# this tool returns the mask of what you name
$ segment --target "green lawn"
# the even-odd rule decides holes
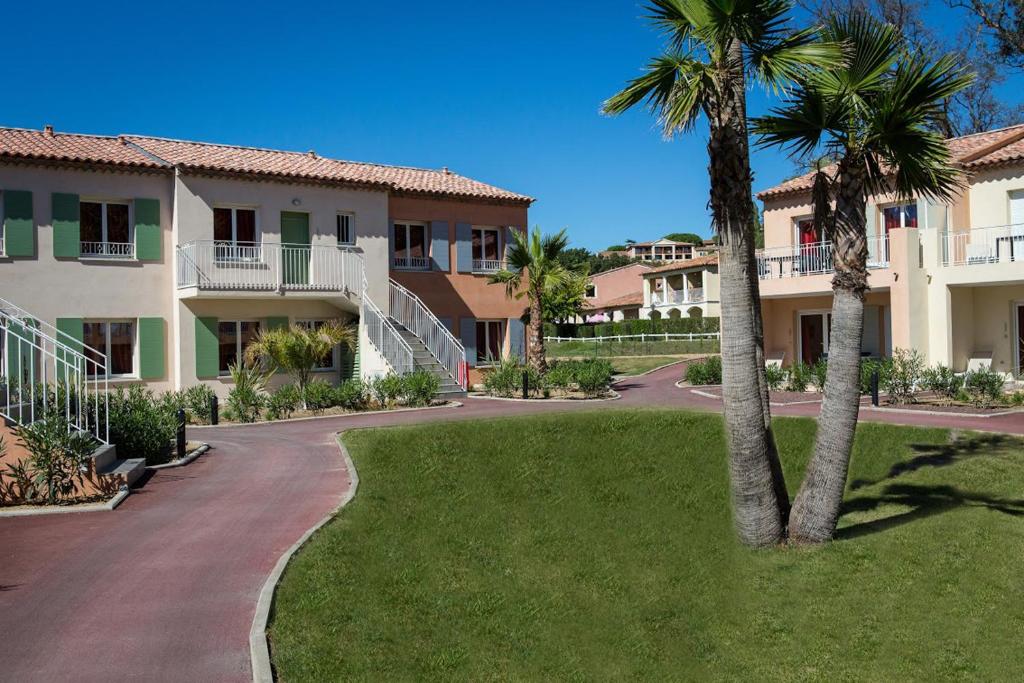
[[[615,374],[622,375],[637,375],[671,363],[681,361],[685,357],[677,356],[642,356],[636,357],[621,356],[607,359],[611,362]]]
[[[679,340],[640,342],[642,341],[606,342],[581,341],[545,342],[546,355],[551,358],[566,357],[601,357],[671,355],[719,353],[719,340],[709,339],[689,341]]]
[[[609,411],[355,432],[344,437],[362,479],[357,498],[298,554],[283,577],[270,630],[274,662],[283,680],[622,680],[1020,680],[1024,667],[1024,451],[1018,441],[970,435],[952,443],[948,431],[865,424],[859,431],[840,540],[822,549],[745,550],[732,540],[721,418],[677,411]],[[775,420],[780,449],[793,487],[812,446],[813,423],[807,420]]]

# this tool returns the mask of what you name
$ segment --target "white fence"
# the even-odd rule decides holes
[[[832,244],[828,240],[800,245],[758,250],[756,254],[759,278],[763,280],[821,274],[833,272],[834,268]],[[868,249],[867,268],[872,269],[884,268],[889,266],[889,244],[887,235],[868,237]]]
[[[393,280],[390,280],[389,305],[391,317],[419,338],[430,353],[462,388],[466,388],[468,374],[464,347],[424,304],[419,297]]]
[[[30,424],[52,413],[62,414],[71,429],[89,433],[102,443],[109,443],[107,357],[4,299],[0,299],[0,365],[3,377],[0,381],[0,415],[16,424]]]
[[[721,337],[719,332],[711,333],[646,333],[631,335],[622,335],[595,337],[569,337],[545,336],[543,340],[554,342],[586,342],[591,343],[633,341],[647,342],[662,341],[686,341],[707,340],[712,339],[717,340]]]
[[[947,233],[943,242],[943,265],[973,265],[1024,261],[1024,223],[1011,225],[993,226],[962,231]]]
[[[363,264],[360,255],[349,249],[332,245],[313,245],[270,243],[232,243],[212,241],[192,241],[177,247],[177,283],[179,288],[193,287],[212,290],[287,291],[332,291],[358,293],[362,291]]]
[[[655,292],[652,296],[651,300],[653,305],[683,304],[691,304],[704,303],[705,297],[703,288],[691,287],[686,290],[670,290],[667,292]]]

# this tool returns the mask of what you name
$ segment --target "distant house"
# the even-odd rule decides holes
[[[645,319],[696,317],[719,317],[721,310],[719,292],[718,254],[709,254],[678,263],[669,264],[646,271],[643,275],[643,297],[639,317]]]
[[[584,321],[599,322],[639,318],[639,309],[642,302],[642,275],[651,270],[653,266],[642,263],[634,263],[628,265],[595,274],[589,277],[587,286],[585,311],[583,315]]]

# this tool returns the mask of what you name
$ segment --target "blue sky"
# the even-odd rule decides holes
[[[630,238],[644,241],[676,230],[709,234],[704,130],[670,142],[664,141],[649,114],[639,111],[614,119],[599,115],[599,105],[660,49],[660,39],[642,19],[639,2],[394,2],[247,3],[245,9],[202,3],[49,3],[41,15],[39,6],[19,2],[5,9],[5,24],[32,28],[4,31],[2,125],[37,128],[51,122],[58,130],[104,134],[135,133],[316,152],[344,159],[439,168],[446,165],[456,172],[537,197],[529,219],[549,232],[566,226],[574,245],[597,249]],[[769,186],[794,173],[794,164],[777,151],[754,150],[755,190]],[[762,110],[768,98],[752,90],[751,112]]]

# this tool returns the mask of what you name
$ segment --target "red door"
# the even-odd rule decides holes
[[[800,316],[801,350],[801,361],[806,364],[813,365],[821,358],[824,352],[824,333],[823,316],[818,314]]]

